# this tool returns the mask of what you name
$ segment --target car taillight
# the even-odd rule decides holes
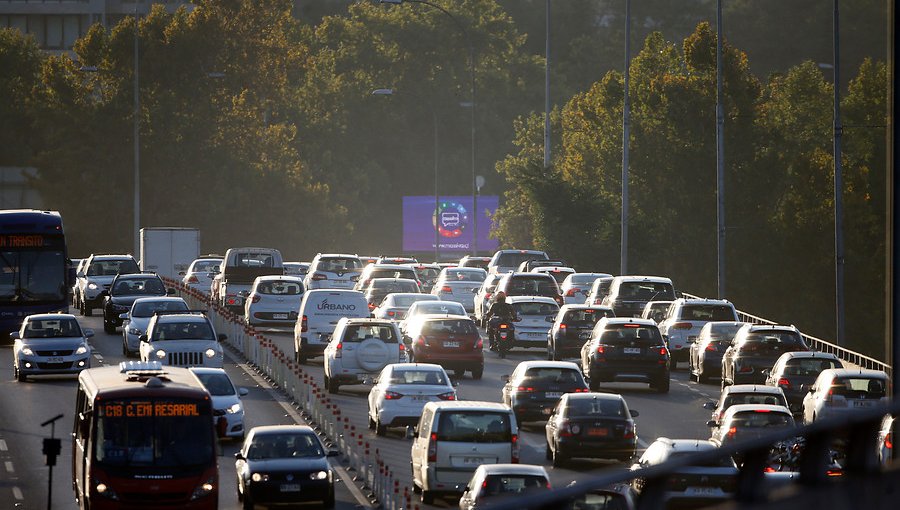
[[[746,366],[741,366],[739,370],[740,373],[748,373],[753,371],[753,367],[749,365],[744,365]]]
[[[373,303],[369,303],[368,306],[369,310],[371,311],[375,309],[376,307],[377,306]]]
[[[569,392],[580,393],[586,393],[590,392],[589,388],[576,388],[572,390]]]
[[[445,393],[439,394],[438,397],[442,400],[448,401],[452,401],[456,400],[456,396],[455,392],[447,392]]]
[[[257,303],[259,302],[261,298],[259,294],[253,293],[250,297],[252,303]]]
[[[605,345],[603,344],[599,344],[596,351],[599,354],[604,354]]]
[[[559,325],[559,329],[561,330],[565,330],[567,329],[567,325],[566,323],[562,323]]]
[[[825,396],[823,400],[827,403],[831,403],[833,399],[833,389],[829,389],[828,393]]]
[[[384,396],[385,400],[394,400],[402,398],[405,395],[392,391],[386,391]]]
[[[195,284],[199,283],[199,280],[196,275],[192,275],[188,277],[187,282],[189,284]]]
[[[571,297],[575,296],[576,292],[576,290],[573,286],[573,288],[568,289],[565,295],[567,297]]]
[[[576,424],[573,425],[569,422],[564,420],[559,425],[559,433],[560,437],[571,437],[576,434],[580,433],[580,426]]]
[[[733,438],[735,435],[737,431],[737,428],[735,427],[731,427],[727,433],[727,437],[729,438]]]
[[[453,292],[451,287],[446,285],[444,286],[442,286],[440,292],[444,293],[448,293],[452,294]]]
[[[492,294],[493,293],[486,292],[484,296],[485,301],[486,300],[489,300],[491,298]]]
[[[532,392],[534,391],[534,387],[518,386],[517,389],[518,392]]]
[[[428,447],[428,452],[427,456],[428,462],[437,462],[437,437],[438,437],[436,433],[432,432],[430,436]]]
[[[419,346],[424,347],[426,344],[426,340],[425,335],[421,335],[417,338],[416,342]]]
[[[388,311],[387,314],[390,317],[394,317],[396,314],[396,312],[394,311]]]
[[[675,329],[691,329],[692,327],[692,323],[688,322],[681,322],[673,324],[672,328]]]
[[[511,456],[511,463],[519,463],[519,452],[518,437],[516,433],[511,436],[512,449]]]
[[[337,358],[341,358],[342,356],[342,342],[339,342],[336,346],[335,350],[335,354],[334,357]]]
[[[301,332],[307,332],[308,330],[308,320],[306,315],[302,315],[301,326]]]
[[[626,426],[625,431],[623,437],[625,439],[634,439],[635,437],[635,425],[632,421],[626,424]]]
[[[478,350],[483,349],[483,340],[479,337],[475,344],[475,349]]]
[[[892,432],[888,432],[885,436],[884,440],[884,444],[885,448],[890,449],[892,449]]]
[[[660,347],[658,350],[658,354],[661,356],[666,356],[668,353],[666,348],[664,347]]]
[[[710,343],[706,346],[705,350],[709,352],[716,352],[716,347],[714,343]]]
[[[790,381],[786,378],[783,377],[779,379],[777,384],[778,386],[786,389],[790,389],[791,385]]]
[[[314,273],[311,279],[315,281],[327,280],[327,275],[320,273]]]

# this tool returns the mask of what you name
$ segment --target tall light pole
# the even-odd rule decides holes
[[[551,156],[550,107],[551,103],[550,94],[550,53],[551,43],[550,39],[551,15],[551,0],[546,0],[545,33],[545,105],[544,128],[544,136],[543,140],[544,146],[544,156],[543,165],[546,170],[550,167]]]
[[[716,106],[716,134],[717,204],[717,275],[718,299],[725,299],[725,239],[724,156],[724,112],[722,48],[723,47],[722,0],[717,0],[716,6],[717,12],[716,79],[717,83]]]
[[[627,258],[628,244],[628,209],[629,201],[628,197],[630,126],[630,99],[629,95],[630,73],[630,33],[631,19],[630,0],[626,0],[626,9],[625,20],[626,24],[625,35],[625,59],[624,82],[623,123],[623,145],[622,168],[621,242],[620,263],[620,275],[628,275],[628,262]]]
[[[134,32],[133,48],[134,54],[133,125],[133,141],[134,145],[133,149],[134,157],[133,214],[134,256],[140,256],[140,157],[140,135],[139,131],[140,123],[139,67],[139,21],[137,9],[138,2],[135,0],[134,13],[134,21],[135,25]]]
[[[845,346],[844,296],[844,266],[845,260],[842,223],[843,210],[842,199],[843,186],[842,181],[842,125],[840,109],[840,61],[839,0],[833,0],[833,64],[834,94],[833,133],[834,183],[834,208],[835,248],[836,312],[837,345]]]
[[[379,3],[392,4],[414,3],[427,5],[438,10],[450,18],[464,36],[468,46],[470,73],[471,111],[470,119],[471,141],[471,177],[473,210],[472,215],[474,219],[473,226],[473,233],[472,254],[477,256],[478,230],[478,222],[479,216],[477,202],[476,161],[476,105],[475,54],[469,31],[462,24],[458,18],[441,6],[426,0],[379,0]]]

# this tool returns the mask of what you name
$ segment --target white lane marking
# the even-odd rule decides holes
[[[639,437],[637,440],[638,445],[645,449],[648,448],[649,444],[644,441]]]
[[[5,467],[7,472],[12,473],[16,470],[14,470],[13,462],[11,461],[5,461]]]
[[[8,446],[5,440],[1,439],[0,440],[0,451],[8,451]]]
[[[225,355],[250,377],[255,382],[269,394],[273,401],[277,402],[294,421],[296,424],[307,424],[300,414],[297,412],[283,396],[275,392],[272,386],[264,379],[257,374],[247,365],[234,358],[230,352],[226,350]],[[367,509],[373,508],[369,500],[355,484],[352,477],[343,466],[329,459],[329,462],[332,466],[360,506]]]
[[[24,498],[23,494],[19,487],[14,486],[12,489],[12,492],[15,499],[20,501],[25,499]]]

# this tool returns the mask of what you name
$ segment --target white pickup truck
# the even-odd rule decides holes
[[[270,275],[284,275],[283,260],[280,250],[269,248],[261,248],[245,247],[243,248],[232,248],[227,251],[220,271],[214,278],[211,285],[211,297],[212,301],[239,315],[244,312],[244,300],[249,293],[256,277]]]

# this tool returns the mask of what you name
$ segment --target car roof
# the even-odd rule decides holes
[[[497,475],[501,474],[516,475],[529,475],[542,476],[549,479],[549,475],[544,467],[540,465],[500,463],[502,464],[481,464],[478,469],[486,475]]]
[[[434,407],[436,411],[444,409],[455,410],[486,410],[508,412],[512,413],[512,409],[504,404],[496,402],[478,401],[444,401],[436,402],[432,401],[427,403],[426,406]]]
[[[554,278],[550,275],[545,273],[523,272],[509,272],[502,275],[507,278],[520,277],[527,277],[531,278],[536,277],[546,277],[552,279]]]
[[[206,261],[215,262],[220,262],[224,260],[224,258],[222,257],[200,257],[202,258],[193,259],[195,260],[191,263],[196,262],[202,262]]]
[[[747,323],[742,328],[743,331],[749,332],[772,331],[786,331],[799,332],[798,328],[792,325],[770,324],[757,324]]]
[[[453,319],[458,319],[471,320],[471,318],[466,315],[461,315],[449,313],[442,313],[440,314],[430,313],[428,314],[423,314],[413,317],[413,320],[421,321],[430,320]]]
[[[655,441],[668,445],[672,450],[689,451],[700,451],[713,450],[719,448],[716,444],[709,440],[689,439],[672,439],[665,437],[660,437]]]
[[[417,281],[409,278],[374,278],[370,280],[370,285],[382,284],[395,283],[400,283],[400,282],[404,283],[408,282],[410,283],[417,284]]]
[[[163,322],[167,323],[172,322],[210,322],[207,316],[198,312],[196,313],[167,313],[155,316],[157,323]]]
[[[574,268],[566,266],[538,266],[533,268],[532,268],[531,272],[568,272],[573,275],[575,272]]]
[[[158,274],[153,272],[141,272],[137,273],[117,274],[115,278],[119,280],[128,279],[152,279],[154,278],[159,279]]]
[[[597,322],[598,326],[602,324],[603,326],[610,325],[633,324],[657,327],[657,323],[650,319],[646,319],[625,317],[603,317]]]
[[[45,320],[76,319],[75,315],[71,314],[55,313],[48,313],[46,314],[33,314],[25,317],[25,320]]]
[[[819,351],[792,351],[790,352],[786,352],[781,355],[781,358],[788,359],[803,358],[807,358],[814,359],[812,358],[835,360],[841,361],[839,357],[832,353],[827,353]]]
[[[288,275],[266,275],[256,277],[256,281],[285,281],[296,282],[303,283],[303,278],[298,276]]]
[[[738,384],[736,385],[731,385],[726,387],[726,390],[730,393],[756,393],[779,394],[783,394],[783,390],[779,387],[759,384]]]
[[[731,406],[725,410],[722,421],[726,418],[735,414],[743,412],[754,412],[758,411],[767,412],[776,412],[791,415],[791,411],[787,408],[781,405],[761,404],[737,404]]]
[[[527,302],[547,303],[558,304],[553,298],[542,296],[508,296],[505,301],[510,304],[514,303]]]
[[[580,366],[573,362],[565,361],[534,360],[533,360],[523,361],[518,364],[517,369],[520,367],[527,369],[536,368],[562,368],[580,370]]]
[[[106,254],[102,255],[94,255],[92,256],[94,260],[112,260],[129,259],[133,260],[133,256],[127,254],[123,255]]]
[[[152,296],[150,297],[143,297],[135,299],[134,303],[159,302],[184,302],[184,299],[180,297],[164,296]]]
[[[616,276],[613,278],[623,282],[645,281],[648,282],[663,283],[667,283],[671,284],[672,280],[667,277],[651,276],[629,275],[623,276]]]
[[[858,368],[841,368],[839,369],[827,369],[822,371],[820,375],[828,373],[833,374],[834,377],[846,377],[855,376],[868,377],[887,378],[887,374],[883,371],[877,370]]]
[[[265,426],[259,426],[253,427],[250,431],[251,434],[258,435],[263,435],[285,433],[307,433],[315,435],[315,431],[310,427],[306,425],[267,425]]]
[[[390,293],[385,297],[411,297],[422,298],[421,301],[426,301],[433,302],[438,301],[437,296],[432,294],[419,293],[407,292],[399,292],[397,293]]]
[[[315,256],[320,259],[325,257],[334,258],[355,258],[360,259],[361,257],[355,254],[328,253],[320,253]]]
[[[625,399],[620,394],[612,393],[589,392],[587,393],[566,393],[562,396],[568,400],[607,400],[624,401]]]
[[[413,269],[409,265],[401,264],[379,263],[372,263],[367,266],[367,268],[370,267],[373,269]]]
[[[730,301],[723,299],[701,298],[678,298],[673,302],[681,305],[692,304],[708,304],[733,305]]]
[[[573,310],[584,310],[588,309],[603,310],[607,310],[611,311],[613,309],[608,306],[595,305],[579,304],[567,304],[562,306],[560,310],[566,312]]]
[[[444,371],[443,367],[439,364],[427,363],[421,363],[411,362],[409,363],[395,363],[387,365],[393,369],[418,369],[438,371]]]
[[[203,367],[198,367],[193,367],[187,368],[192,372],[199,374],[222,374],[227,376],[227,372],[223,368]]]

